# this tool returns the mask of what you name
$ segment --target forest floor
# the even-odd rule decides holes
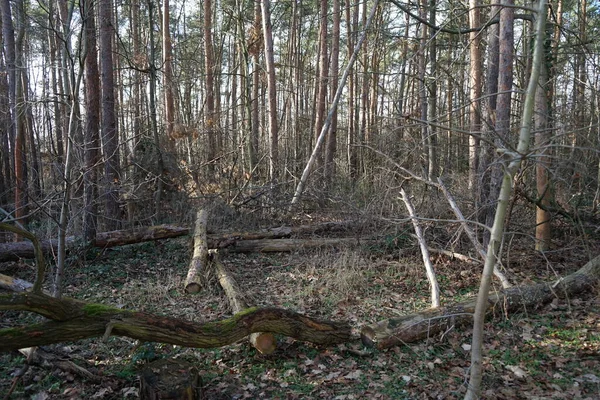
[[[137,398],[139,394],[139,370],[145,363],[160,358],[179,358],[195,364],[200,372],[205,399],[449,399],[464,397],[470,359],[471,327],[463,327],[418,343],[407,344],[383,351],[364,348],[360,341],[324,348],[282,337],[274,354],[266,356],[260,354],[245,341],[217,349],[193,349],[154,343],[140,344],[128,338],[110,337],[106,343],[100,338],[45,347],[91,372],[98,380],[83,379],[80,375],[51,366],[32,366],[16,386],[10,399],[108,399]],[[222,254],[222,261],[233,273],[252,305],[282,307],[321,318],[350,322],[358,333],[361,326],[387,318],[418,311],[429,306],[429,289],[418,248],[409,236],[400,233],[378,247],[309,250],[283,254]],[[497,317],[485,324],[484,399],[597,399],[600,393],[600,297],[597,291],[568,301],[554,301],[539,310]],[[198,295],[186,295],[182,290],[190,255],[189,237],[98,251],[88,251],[86,263],[73,259],[65,285],[65,295],[85,300],[204,322],[230,316],[227,301],[215,283]],[[533,251],[531,243],[512,244],[504,265],[513,282],[523,284],[550,280],[577,270],[594,255],[588,249],[599,249],[598,243],[569,241],[566,233],[562,249],[542,255]],[[477,293],[481,266],[439,256],[433,256],[445,305]],[[0,393],[8,393],[15,372],[23,366],[24,358],[19,352],[0,354]],[[0,263],[0,273],[31,279],[31,269],[16,263]],[[18,323],[31,317],[15,313],[0,313],[3,327]]]

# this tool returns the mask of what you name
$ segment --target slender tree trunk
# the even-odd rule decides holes
[[[24,225],[26,222],[25,217],[27,213],[27,192],[28,188],[27,169],[26,140],[25,102],[24,91],[22,76],[25,72],[22,67],[24,58],[23,51],[23,44],[25,33],[25,24],[23,0],[16,0],[15,4],[17,27],[17,36],[15,40],[15,73],[16,92],[15,97],[16,129],[16,133],[14,145],[15,175],[15,207],[14,216],[17,221]],[[22,240],[18,235],[15,240]]]
[[[552,234],[551,219],[551,213],[546,210],[551,206],[552,198],[552,191],[549,177],[552,157],[551,146],[552,135],[549,120],[550,113],[549,112],[550,105],[549,92],[550,83],[548,78],[547,63],[550,59],[546,56],[544,61],[540,67],[540,86],[537,90],[535,104],[536,112],[534,117],[535,139],[535,144],[537,156],[536,163],[536,180],[537,194],[541,204],[545,208],[536,207],[536,212],[535,249],[542,252],[550,250]],[[549,54],[545,51],[545,55]]]
[[[340,0],[333,0],[333,13],[332,36],[331,63],[330,67],[331,75],[331,90],[332,96],[336,93],[339,85],[339,63],[340,41],[340,29],[341,19]],[[326,182],[330,184],[335,173],[335,155],[337,148],[337,137],[338,113],[336,109],[333,116],[331,126],[327,137],[325,161],[325,174]]]
[[[329,71],[328,58],[327,34],[328,22],[328,7],[327,0],[320,0],[319,22],[318,66],[318,70],[315,88],[316,92],[315,111],[315,117],[313,129],[315,141],[317,140],[323,125],[326,111],[326,103],[328,83],[328,75]],[[316,161],[316,167],[323,165],[323,160],[322,153],[318,153]]]
[[[536,27],[536,40],[534,48],[534,55],[530,80],[525,97],[518,144],[516,153],[511,154],[510,160],[503,171],[502,183],[499,194],[491,237],[487,250],[485,263],[480,284],[474,316],[470,378],[465,400],[474,400],[480,398],[482,377],[483,359],[482,349],[483,345],[484,325],[492,274],[500,255],[498,254],[502,240],[507,209],[513,190],[513,178],[521,166],[523,155],[527,154],[531,137],[531,129],[534,112],[536,92],[540,75],[541,66],[544,62],[544,43],[546,16],[546,0],[540,0],[537,12]]]
[[[100,40],[101,79],[102,89],[102,137],[105,173],[104,188],[105,214],[105,230],[119,230],[121,217],[119,203],[120,169],[119,139],[116,120],[114,74],[112,42],[114,29],[112,13],[113,4],[112,0],[99,0]]]
[[[267,106],[269,134],[269,177],[272,184],[276,183],[277,179],[278,157],[278,126],[277,111],[276,82],[273,45],[272,30],[270,15],[270,4],[269,0],[261,0],[262,24],[264,39],[268,97]]]
[[[205,0],[203,4],[204,12],[204,43],[205,49],[204,53],[205,71],[206,108],[205,117],[205,124],[207,132],[208,142],[208,150],[207,157],[209,164],[209,180],[214,179],[214,172],[215,170],[214,161],[217,155],[216,130],[218,118],[215,111],[215,87],[214,78],[215,68],[213,42],[212,29],[212,0]]]
[[[85,165],[84,174],[84,220],[83,227],[85,241],[91,241],[96,238],[97,228],[97,204],[98,190],[97,186],[100,140],[99,136],[100,120],[100,97],[101,93],[97,55],[96,31],[94,4],[94,0],[83,0],[81,5],[84,27],[84,38],[86,42],[85,77],[86,122],[84,139],[84,161]]]
[[[481,40],[481,32],[474,31],[469,34],[470,64],[469,63],[470,91],[469,126],[470,133],[469,140],[469,170],[468,187],[472,192],[476,187],[479,158],[479,146],[481,131],[481,105],[482,83],[482,63]],[[469,25],[472,30],[480,26],[481,22],[479,0],[470,0],[469,5]]]
[[[427,103],[428,112],[427,113],[428,120],[427,127],[428,165],[428,179],[433,182],[438,174],[437,130],[434,124],[428,123],[437,119],[437,98],[438,94],[437,83],[437,32],[434,28],[429,28],[429,52],[428,56],[429,66],[428,80],[426,85],[428,94]],[[429,0],[429,19],[430,23],[436,25],[436,0]]]
[[[173,83],[172,60],[172,50],[170,32],[170,19],[169,0],[163,0],[162,38],[163,56],[163,60],[164,86],[165,112],[166,132],[170,143],[174,145],[172,132],[175,119],[175,113],[173,95]]]

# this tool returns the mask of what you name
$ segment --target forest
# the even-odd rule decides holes
[[[600,392],[600,41],[600,3],[586,0],[351,0],[0,0],[0,393],[4,399],[246,399],[471,399],[595,398]]]

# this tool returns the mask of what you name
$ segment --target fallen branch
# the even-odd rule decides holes
[[[0,330],[0,351],[10,351],[25,347],[41,346],[55,343],[70,342],[88,338],[101,337],[106,334],[117,336],[124,336],[144,341],[165,343],[196,348],[214,348],[231,344],[255,332],[270,332],[321,345],[331,345],[351,341],[351,329],[348,324],[318,320],[295,312],[277,308],[250,308],[225,320],[200,324],[178,319],[140,312],[125,310],[64,297],[59,299],[40,293],[14,293],[12,294],[0,294],[0,311],[9,310],[34,312],[52,320],[48,322],[21,327],[7,328]]]
[[[218,252],[214,251],[210,256],[215,267],[220,284],[224,291],[229,301],[233,313],[238,313],[249,308],[242,295],[234,278],[225,267],[220,260]],[[249,339],[250,343],[262,354],[270,354],[274,352],[277,346],[277,342],[275,336],[269,332],[258,332],[250,334]]]
[[[454,305],[435,309],[428,309],[421,312],[397,318],[387,319],[376,324],[363,327],[361,334],[362,341],[365,345],[382,349],[388,348],[399,344],[413,342],[427,338],[441,332],[466,324],[472,324],[475,307],[476,299],[471,299]],[[552,301],[555,297],[564,298],[589,290],[600,282],[600,256],[590,261],[580,269],[564,278],[552,283],[542,283],[530,286],[518,286],[490,295],[487,310],[488,315],[496,311],[517,312],[524,309],[529,310],[537,308]]]

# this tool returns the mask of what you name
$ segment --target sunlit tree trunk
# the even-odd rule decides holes
[[[340,0],[333,0],[333,12],[331,56],[330,74],[331,78],[331,97],[332,99],[337,90],[339,82],[339,62],[340,40],[340,27],[341,19]],[[330,183],[335,173],[335,155],[337,147],[337,136],[338,116],[337,109],[333,116],[331,127],[328,134],[326,146],[325,159],[325,180]]]
[[[203,4],[204,18],[204,46],[205,78],[206,101],[205,124],[208,140],[208,149],[207,157],[209,164],[209,180],[214,179],[214,160],[217,154],[216,129],[218,125],[218,117],[215,111],[215,92],[214,75],[215,71],[214,52],[212,29],[212,0],[205,0]]]
[[[102,100],[101,104],[102,112],[102,136],[105,177],[104,183],[105,219],[105,230],[119,230],[121,217],[119,203],[120,173],[120,156],[115,105],[113,53],[112,44],[114,29],[112,10],[113,5],[112,0],[99,0],[100,40],[101,79],[102,91]]]
[[[549,179],[552,153],[551,152],[551,131],[549,121],[549,103],[548,90],[550,83],[548,79],[547,62],[544,62],[540,67],[540,85],[536,92],[536,98],[535,105],[536,111],[534,117],[536,157],[536,179],[537,195],[541,205],[546,209],[536,207],[536,213],[535,248],[539,251],[546,251],[550,249],[552,235],[551,218],[551,213],[547,211],[551,204],[552,192]]]
[[[468,188],[473,191],[476,186],[479,158],[479,146],[481,131],[481,105],[482,83],[482,72],[481,31],[472,31],[469,35],[470,62],[469,66],[470,88],[469,129],[470,133],[469,140],[469,165]],[[479,6],[479,0],[470,0],[469,5],[469,25],[472,30],[481,25],[481,12]]]
[[[320,7],[319,14],[319,32],[318,73],[315,86],[316,90],[315,117],[313,128],[315,142],[321,131],[325,116],[329,69],[329,62],[327,39],[328,17],[328,7],[327,0],[319,0]],[[316,165],[317,168],[323,164],[322,152],[317,156]]]

